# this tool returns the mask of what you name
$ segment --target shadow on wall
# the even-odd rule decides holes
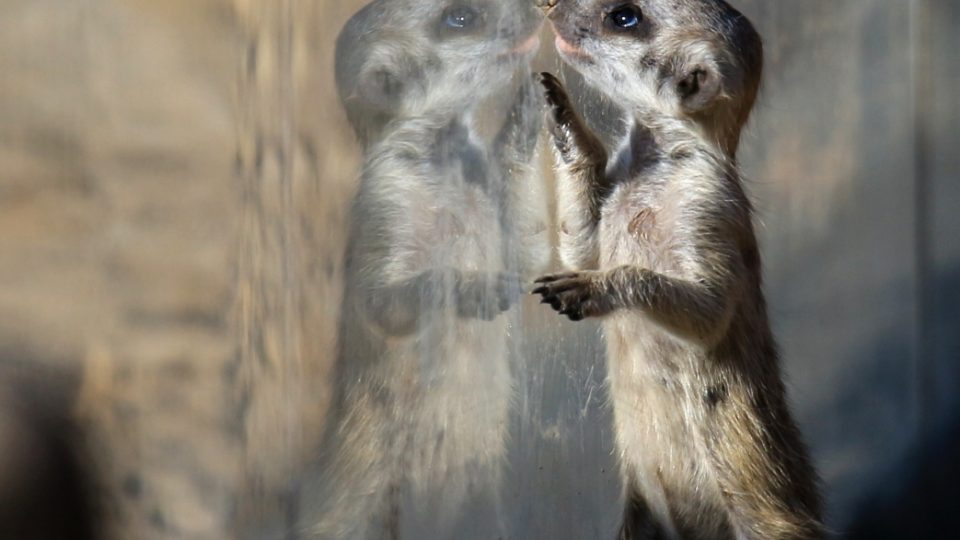
[[[865,501],[855,518],[849,532],[845,537],[853,540],[917,538],[930,539],[953,538],[960,527],[960,515],[956,508],[956,487],[960,477],[960,411],[950,428],[935,432],[934,436],[926,438],[900,463],[890,471],[886,478],[896,486],[892,489],[884,488],[884,495]]]
[[[960,407],[957,396],[943,396],[948,402],[940,419],[928,422],[923,436],[907,454],[881,477],[883,484],[865,492],[878,494],[863,501],[855,515],[846,538],[854,540],[916,538],[930,539],[954,538],[960,526],[960,514],[956,507],[956,487],[960,482]],[[956,354],[960,349],[960,335],[954,330],[960,327],[960,304],[952,303],[936,314],[937,344],[936,351],[930,350],[930,356]],[[960,295],[960,268],[956,268],[937,277],[931,290],[942,291],[951,296]]]
[[[24,540],[93,540],[101,537],[99,513],[93,502],[90,465],[82,448],[82,436],[70,416],[73,392],[67,391],[75,386],[63,381],[61,377],[38,367],[36,363],[23,363],[24,369],[0,360],[0,538]]]

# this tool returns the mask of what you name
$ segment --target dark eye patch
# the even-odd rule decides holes
[[[634,31],[639,29],[643,21],[643,14],[639,7],[633,4],[624,4],[614,8],[606,14],[605,24],[612,29],[619,31]]]
[[[463,4],[456,4],[446,8],[441,15],[440,23],[446,32],[456,32],[473,30],[481,24],[483,19],[483,14],[477,9],[471,6]]]

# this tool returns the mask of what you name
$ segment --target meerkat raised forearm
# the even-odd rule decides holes
[[[598,264],[599,248],[597,236],[602,199],[607,185],[605,174],[607,152],[600,140],[587,128],[580,117],[576,115],[568,97],[557,80],[550,75],[543,74],[541,81],[547,85],[546,92],[548,103],[559,105],[551,107],[553,115],[552,133],[557,153],[558,175],[563,179],[557,183],[558,204],[557,217],[560,226],[559,249],[561,261],[571,269],[595,268]]]
[[[760,258],[752,223],[752,211],[735,162],[739,136],[757,95],[762,67],[762,42],[747,19],[721,0],[638,1],[574,0],[545,2],[562,58],[626,110],[629,131],[621,146],[608,154],[576,113],[560,82],[548,73],[540,77],[552,114],[560,187],[562,260],[575,272],[543,277],[534,293],[571,320],[603,318],[617,438],[626,487],[627,506],[620,538],[686,538],[814,539],[823,537],[816,475],[789,410],[761,287]]]
[[[334,394],[318,459],[301,488],[299,527],[309,538],[396,538],[418,534],[437,539],[447,538],[470,497],[495,496],[504,449],[511,389],[505,313],[521,296],[519,274],[542,270],[548,261],[524,252],[524,244],[543,252],[545,228],[529,207],[543,202],[525,176],[534,160],[539,114],[530,111],[539,95],[528,75],[517,94],[515,108],[492,143],[480,138],[473,113],[483,100],[495,94],[513,92],[511,84],[538,46],[536,35],[542,20],[532,5],[520,10],[500,0],[375,0],[355,15],[342,31],[337,44],[337,82],[344,107],[363,147],[363,171],[351,213],[337,359],[333,375]]]
[[[504,242],[503,257],[509,267],[516,268],[529,279],[548,265],[551,258],[549,235],[547,224],[547,204],[541,172],[537,166],[537,149],[542,122],[542,98],[538,87],[531,81],[528,65],[518,73],[527,83],[520,84],[507,115],[507,121],[493,141],[492,159],[497,166],[498,187],[496,199],[500,207],[501,227],[504,232]]]

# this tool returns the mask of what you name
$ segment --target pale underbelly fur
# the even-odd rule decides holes
[[[493,486],[497,481],[506,438],[507,416],[512,388],[506,342],[508,315],[502,314],[492,321],[459,317],[452,306],[423,324],[413,336],[387,340],[385,356],[382,360],[384,383],[390,387],[396,400],[388,417],[394,435],[388,441],[392,454],[400,456],[403,477],[413,492],[414,499],[435,504],[438,497],[454,500],[460,498],[468,487]],[[482,223],[496,222],[490,216],[468,213],[439,222],[471,221],[453,226],[454,231],[484,231],[480,234],[450,234],[433,250],[431,266],[452,268],[464,272],[478,272],[492,275],[503,270],[499,250],[499,236]]]
[[[603,327],[607,350],[608,372],[620,460],[628,478],[636,482],[656,519],[669,537],[681,538],[673,523],[673,517],[678,512],[690,515],[721,515],[723,505],[717,479],[709,467],[701,435],[691,421],[703,413],[696,407],[699,392],[694,374],[699,371],[694,364],[705,360],[698,347],[672,334],[639,309],[615,312],[604,320]],[[603,217],[606,223],[629,223],[628,227],[601,227],[600,270],[607,270],[627,265],[648,269],[670,277],[685,278],[681,258],[673,249],[670,242],[668,217],[650,208],[625,202],[612,210]]]

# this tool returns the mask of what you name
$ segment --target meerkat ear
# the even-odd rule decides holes
[[[360,76],[356,87],[355,96],[360,100],[362,105],[369,106],[376,110],[387,112],[392,111],[403,103],[416,98],[415,94],[422,91],[424,87],[424,75],[422,67],[415,59],[405,58],[394,61],[385,61],[366,66]]]
[[[699,112],[712,105],[721,92],[721,79],[718,72],[714,68],[704,65],[698,65],[677,79],[675,88],[682,107],[688,112]]]

